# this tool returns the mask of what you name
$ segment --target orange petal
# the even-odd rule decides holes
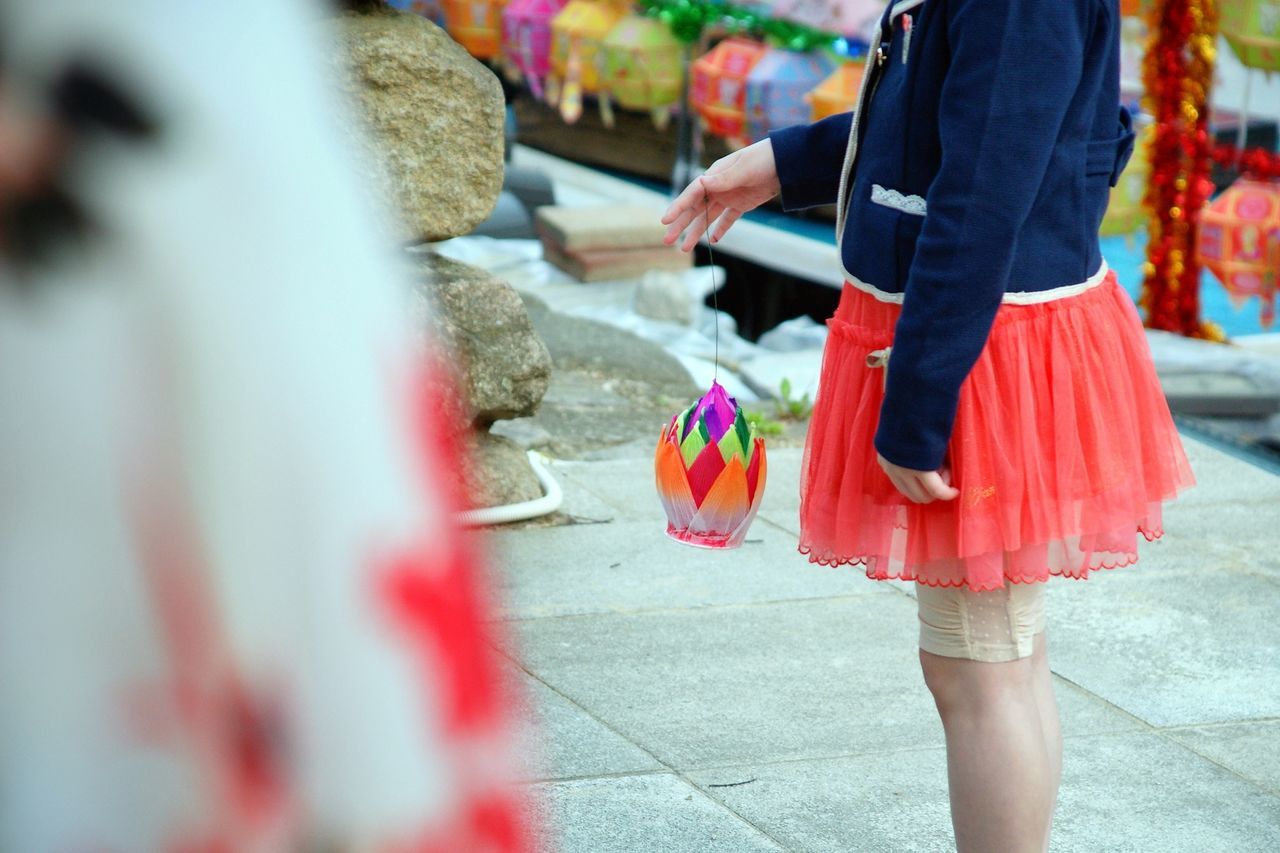
[[[739,457],[734,456],[719,474],[700,504],[694,517],[690,524],[690,528],[704,534],[715,535],[725,535],[737,529],[749,508],[745,472]]]
[[[696,506],[690,489],[681,454],[678,448],[669,437],[659,445],[655,455],[655,480],[658,494],[669,521],[678,528],[687,528],[691,522],[696,511]]]

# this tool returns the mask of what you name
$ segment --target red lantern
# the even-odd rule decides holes
[[[745,104],[748,75],[765,54],[765,47],[760,43],[738,38],[731,38],[723,41],[694,63],[692,75],[691,103],[702,119],[707,129],[714,134],[735,141],[744,140],[747,134]]]
[[[1280,274],[1280,183],[1241,179],[1237,181],[1209,205],[1201,211],[1196,249],[1199,260],[1222,282],[1233,304],[1238,305],[1247,297],[1258,296],[1262,304],[1261,322],[1264,328],[1270,328],[1274,319],[1277,279]]]

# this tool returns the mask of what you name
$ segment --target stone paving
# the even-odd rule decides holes
[[[490,538],[502,586],[508,667],[531,711],[523,768],[551,849],[574,853],[621,851],[951,851],[942,729],[918,670],[915,607],[909,584],[870,582],[860,571],[814,566],[796,551],[799,448],[770,449],[769,481],[759,517],[742,549],[720,554],[668,541],[653,485],[651,456],[554,463],[571,524],[499,530]],[[1141,545],[1140,563],[1078,581],[1052,579],[1048,594],[1049,648],[1065,736],[1064,777],[1051,850],[1055,853],[1111,851],[1262,853],[1280,847],[1280,477],[1192,438],[1183,436],[1199,485],[1166,507],[1164,538]]]

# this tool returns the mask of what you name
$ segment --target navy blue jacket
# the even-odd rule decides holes
[[[1097,233],[1110,193],[1133,148],[1130,114],[1119,103],[1119,0],[901,0],[886,9],[880,24],[881,42],[868,59],[860,110],[771,133],[784,207],[790,210],[838,202],[840,255],[846,277],[883,300],[901,302],[874,446],[890,462],[919,471],[941,467],[954,422],[960,387],[980,355],[1001,302],[1041,301],[1088,286],[1105,273]]]

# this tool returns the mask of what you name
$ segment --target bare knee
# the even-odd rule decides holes
[[[1022,696],[1030,695],[1034,671],[1030,657],[997,663],[947,657],[920,650],[920,660],[925,682],[944,721],[984,713],[986,709]]]

